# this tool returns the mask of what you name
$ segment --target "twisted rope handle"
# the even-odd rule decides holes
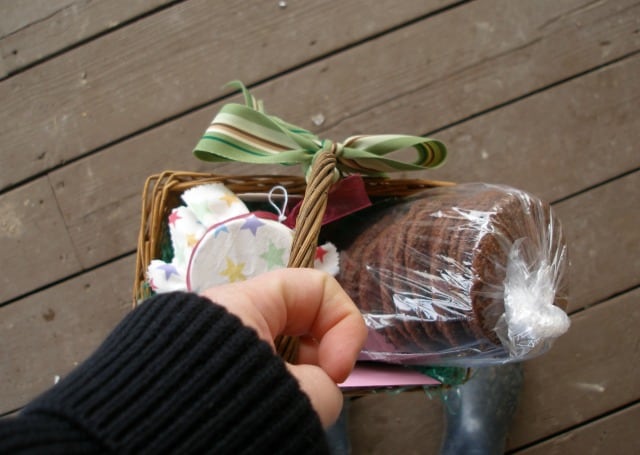
[[[329,189],[337,180],[337,146],[333,143],[330,148],[322,151],[317,155],[308,178],[308,182],[296,224],[288,267],[305,268],[310,268],[314,266],[315,257],[322,220],[326,209]],[[275,340],[276,350],[285,361],[296,363],[299,341],[297,337],[281,336]]]

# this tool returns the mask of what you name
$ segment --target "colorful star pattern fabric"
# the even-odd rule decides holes
[[[252,233],[254,237],[256,237],[257,231],[260,227],[264,225],[265,223],[260,221],[255,215],[250,215],[245,221],[241,228],[242,230],[247,229]]]
[[[273,269],[285,266],[289,255],[293,236],[291,230],[279,222],[269,219],[261,219],[252,213],[247,216],[229,220],[221,226],[217,226],[209,230],[201,239],[192,254],[187,273],[187,289],[197,292],[216,285],[248,278]],[[226,229],[226,235],[217,235],[223,225]],[[241,263],[243,268],[238,268]]]
[[[188,190],[182,195],[182,200],[186,205],[178,207],[172,210],[168,218],[168,224],[174,256],[169,264],[158,260],[151,261],[147,269],[148,281],[157,292],[168,292],[178,290],[186,290],[186,272],[191,255],[198,242],[207,231],[209,227],[227,220],[232,217],[249,214],[249,210],[237,197],[237,196],[222,184],[208,184],[197,186]]]
[[[153,259],[147,270],[148,282],[155,292],[167,292],[181,290],[199,292],[209,287],[225,283],[242,281],[270,270],[286,267],[289,258],[293,236],[292,230],[274,219],[260,217],[250,212],[243,202],[234,194],[221,184],[211,184],[194,187],[181,196],[186,205],[175,208],[169,216],[168,223],[174,254],[170,263]],[[316,250],[315,267],[335,275],[338,271],[338,253],[332,244],[324,244]]]
[[[338,274],[339,270],[339,254],[335,246],[331,243],[328,242],[317,247],[314,263],[314,268],[317,269],[322,270],[334,276]]]
[[[168,221],[170,226],[175,226],[175,223],[181,218],[179,214],[178,210],[174,209],[169,216],[169,217]]]
[[[224,225],[217,226],[214,230],[213,233],[214,237],[216,237],[221,233],[229,233],[229,231],[226,225],[222,224]]]
[[[180,271],[184,272],[192,249],[197,241],[204,233],[207,230],[187,207],[182,206],[173,210],[172,212],[174,223],[169,222],[169,227],[174,255],[172,263],[180,273]],[[196,242],[192,242],[195,238]]]
[[[204,226],[208,227],[230,218],[246,214],[249,212],[245,204],[231,191],[221,183],[211,184],[197,186],[186,191],[182,196],[183,201],[194,213],[198,219]]]
[[[268,270],[285,267],[285,253],[287,253],[286,256],[288,256],[288,251],[284,248],[277,248],[275,244],[270,240],[268,242],[269,244],[265,252],[264,252],[259,256],[266,262]]]
[[[322,246],[318,246],[316,250],[315,260],[322,262],[324,262],[324,258],[328,251],[324,248]]]
[[[187,244],[188,246],[192,248],[196,245],[198,241],[198,237],[194,234],[193,233],[189,233],[186,238]]]
[[[169,280],[172,275],[176,275],[179,273],[178,272],[175,266],[171,264],[164,264],[158,267],[158,268],[163,271],[164,271],[165,275],[165,279]]]
[[[245,265],[244,263],[234,263],[228,256],[226,259],[227,265],[226,269],[219,274],[227,278],[229,282],[245,281],[248,278],[242,273]]]
[[[227,193],[220,197],[220,201],[221,200],[227,203],[228,207],[231,207],[233,203],[238,203],[239,199],[236,195]]]

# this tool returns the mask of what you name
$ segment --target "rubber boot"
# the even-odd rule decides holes
[[[444,391],[445,430],[440,455],[483,455],[504,454],[506,438],[513,415],[517,407],[523,381],[522,365],[518,363],[506,364],[475,369],[470,379],[464,384]]]
[[[343,407],[337,421],[326,431],[326,435],[331,455],[346,455],[350,454],[350,445],[347,424],[347,420],[348,408],[350,403],[349,399],[345,397]]]

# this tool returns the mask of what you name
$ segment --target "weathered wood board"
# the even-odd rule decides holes
[[[224,84],[235,78],[254,83],[376,34],[431,11],[448,2],[443,0],[407,1],[403,8],[394,8],[394,0],[379,1],[376,9],[367,8],[366,0],[306,2],[280,8],[277,2],[222,3],[203,0],[183,2],[84,45],[47,62],[0,82],[0,94],[4,107],[0,114],[0,135],[5,140],[3,153],[9,166],[0,167],[0,189],[149,126],[203,104],[230,91]],[[339,26],[341,19],[358,17],[358,27]],[[359,13],[366,7],[370,14],[363,16]],[[248,23],[261,25],[247,30]]]
[[[533,447],[515,453],[522,455],[576,455],[609,453],[614,454],[635,454],[640,453],[640,438],[638,434],[638,426],[640,422],[640,404],[636,404],[557,436]]]
[[[577,8],[587,1],[554,2],[526,11],[512,7],[510,2],[495,0],[489,5],[466,5],[407,28],[404,33],[396,33],[373,41],[370,46],[358,46],[337,59],[320,62],[295,86],[280,84],[276,99],[290,99],[291,94],[304,96],[305,103],[288,103],[292,109],[305,109],[301,114],[277,110],[285,118],[314,127],[311,117],[321,112],[329,126],[360,112],[379,119],[380,115],[371,116],[372,110],[383,109],[376,85],[392,84],[390,93],[405,94],[413,100],[414,112],[403,112],[407,122],[402,131],[421,131],[412,124],[418,118],[428,130],[442,125],[438,111],[430,106],[452,104],[480,108],[498,94],[517,96],[522,81],[533,89],[562,78],[591,67],[619,57],[638,48],[640,38],[636,32],[639,14],[635,10],[616,12],[627,3],[608,2],[595,8]],[[165,52],[157,28],[176,27],[168,16],[176,11],[175,7],[161,13],[169,25],[152,16],[153,23],[136,35],[133,45],[146,46],[145,51],[114,57],[122,65],[108,70],[99,67],[114,60],[106,57],[113,51],[120,33],[132,33],[129,27],[96,41],[100,49],[90,50],[85,47],[11,79],[12,83],[0,84],[0,93],[14,109],[6,123],[7,148],[24,171],[38,172],[159,121],[224,94],[219,86],[236,77],[252,83],[257,78],[244,76],[240,63],[221,65],[223,71],[195,71],[188,60],[172,66],[171,61],[159,56]],[[420,90],[438,83],[437,95],[457,93],[460,98],[434,101],[432,97],[419,96]],[[360,131],[364,125],[372,132],[389,131],[371,119],[344,130],[346,134]],[[207,47],[200,42],[221,44],[192,26],[194,36],[189,45]],[[62,75],[54,81],[58,89],[38,94],[46,73]],[[490,90],[482,85],[474,86],[473,81],[479,79],[504,80],[508,87]],[[21,89],[29,90],[39,105],[38,109],[30,109],[33,103],[24,103]],[[375,33],[392,24],[372,17],[370,29]],[[63,106],[47,102],[48,98],[71,97],[66,93],[74,93],[73,99]],[[16,173],[0,176],[0,187],[16,181]],[[570,56],[558,52],[578,37],[580,45],[569,48]],[[397,51],[414,47],[419,42],[422,55]],[[492,14],[495,9],[514,16],[507,21]],[[162,36],[173,43],[176,39],[170,28]],[[328,41],[326,51],[347,43]],[[324,41],[318,37],[313,47],[313,56]],[[333,8],[334,14],[349,17],[349,12]],[[203,11],[189,9],[182,14],[199,15]],[[142,74],[131,74],[132,68],[146,68]],[[448,91],[441,90],[450,81],[463,84],[449,86]],[[528,15],[526,31],[519,19]],[[32,141],[25,144],[24,137],[28,129]],[[394,99],[389,109],[394,112],[399,102]],[[181,80],[192,81],[188,87],[178,85]],[[155,71],[153,64],[171,67]],[[219,30],[215,40],[227,39]],[[274,14],[272,8],[266,11],[268,18]],[[94,55],[105,57],[95,63]],[[503,74],[505,67],[515,72]],[[531,71],[535,77],[522,77]],[[405,13],[396,22],[407,18]],[[502,66],[494,64],[497,57]],[[467,70],[460,74],[461,65]],[[502,43],[497,49],[494,41]]]
[[[134,19],[172,1],[170,0],[114,0],[97,2],[84,0],[32,0],[19,2],[14,0],[1,0],[0,7],[2,14],[0,21],[0,56],[4,69],[0,70],[0,79],[40,60],[116,27],[123,23]],[[38,39],[34,40],[35,35]]]
[[[502,108],[477,117],[437,134],[451,148],[450,159],[446,165],[430,174],[435,178],[457,181],[485,181],[503,183],[522,188],[550,201],[555,201],[617,176],[640,166],[640,155],[636,147],[640,122],[635,114],[640,96],[640,86],[637,75],[640,70],[640,56],[633,56]]]
[[[550,199],[561,197],[585,184],[593,184],[637,164],[638,156],[632,147],[635,117],[632,112],[639,84],[631,84],[637,67],[637,59],[630,59],[592,75],[550,90],[505,110],[500,110],[438,134],[450,144],[452,151],[448,166],[430,175],[458,181],[466,179],[498,181],[515,184],[523,180],[523,173],[532,187],[525,188]],[[65,167],[52,175],[54,188],[83,266],[92,266],[133,249],[139,208],[139,195],[143,180],[150,173],[168,168],[211,169],[209,165],[193,162],[189,152],[193,144],[212,115],[214,110],[206,109],[157,129],[105,150],[99,154]],[[618,109],[612,110],[613,120],[596,124],[602,131],[593,131],[590,123],[584,121],[585,116],[597,116],[611,99],[619,100]],[[602,154],[605,161],[594,166],[594,160],[581,160],[576,157],[585,148],[607,148],[615,145],[615,153]],[[311,78],[308,71],[301,70],[277,86],[290,86],[294,92],[300,90]],[[392,116],[387,127],[394,131],[403,130],[405,121],[418,116]],[[614,9],[599,12],[612,14],[624,27],[616,33],[623,35],[628,32],[630,20]],[[541,154],[542,149],[554,150],[554,160],[546,153],[532,168],[524,157],[533,153]],[[472,115],[473,111],[461,112],[458,105],[452,105],[442,113],[454,120],[454,111],[463,116]],[[296,103],[284,103],[285,98],[275,98],[274,108],[278,111]],[[583,169],[577,167],[567,176],[565,165],[574,161],[589,168]],[[599,43],[594,48],[591,64],[598,64],[601,52]],[[109,162],[118,163],[127,158],[127,172]],[[522,116],[534,119],[543,118],[549,122],[519,121]],[[514,61],[526,61],[523,55],[512,55]],[[546,114],[549,105],[554,102],[553,116]],[[528,52],[529,46],[507,54]],[[342,104],[343,111],[348,112],[355,107]],[[261,172],[256,168],[244,168],[244,172]],[[436,94],[437,90],[423,96],[427,99]],[[461,14],[457,9],[443,15]],[[592,15],[601,6],[587,11]],[[497,104],[505,100],[498,98],[492,101]],[[340,80],[331,80],[340,88]],[[591,23],[600,24],[607,21],[597,20]],[[226,172],[225,168],[217,167],[217,171]],[[547,52],[555,47],[546,45]],[[612,27],[602,27],[610,33]],[[573,72],[584,70],[578,66]],[[530,178],[532,169],[536,177]],[[226,167],[232,172],[240,171]]]
[[[62,377],[94,350],[131,307],[131,286],[135,260],[131,256],[85,274],[6,306],[0,308],[0,377],[3,385],[0,389],[0,414],[16,409],[53,385],[56,376]]]
[[[9,300],[44,285],[66,277],[81,270],[76,257],[75,250],[58,207],[47,177],[43,177],[0,197],[0,250],[3,255],[0,277],[0,303]]]
[[[640,6],[631,0],[594,2],[582,1],[549,1],[524,3],[496,0],[469,3],[403,29],[403,33],[394,33],[322,60],[257,88],[255,92],[278,115],[335,140],[340,140],[354,134],[382,134],[391,132],[421,134],[447,127],[454,123],[621,57],[640,49]],[[304,99],[305,103],[276,103],[292,95]],[[323,125],[316,125],[311,119],[317,114],[323,114]]]
[[[640,333],[637,329],[640,323],[640,288],[576,314],[572,318],[572,327],[568,334],[558,340],[550,352],[525,364],[525,381],[522,400],[510,436],[510,447],[514,448],[535,441],[606,413],[611,410],[640,399],[640,351],[636,348],[640,342]]]
[[[640,284],[640,219],[640,170],[558,204],[554,207],[563,223],[568,240],[571,265],[569,276],[571,292],[569,310],[574,311],[630,289]]]
[[[32,24],[40,22],[53,15],[57,12],[73,4],[75,0],[31,0],[27,4],[20,5],[11,0],[0,0],[0,8],[3,13],[0,19],[0,40],[23,29]]]

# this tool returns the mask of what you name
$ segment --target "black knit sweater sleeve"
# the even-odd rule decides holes
[[[151,298],[130,313],[116,328],[92,356],[53,388],[28,405],[18,417],[0,420],[0,453],[154,453],[276,454],[328,453],[323,428],[308,399],[282,361],[256,333],[224,309],[197,295],[184,293],[170,293]]]

